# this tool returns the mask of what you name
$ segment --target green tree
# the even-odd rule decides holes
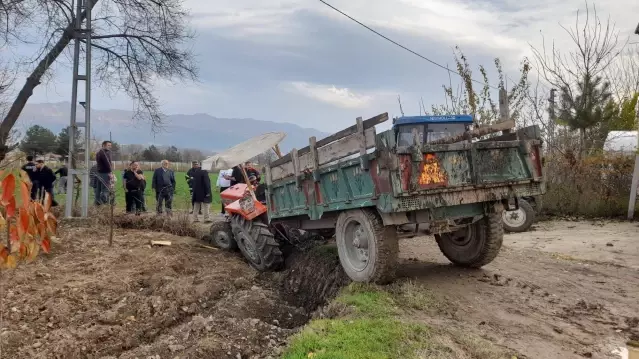
[[[174,146],[170,146],[165,152],[163,157],[171,162],[181,162],[182,158],[182,156],[179,150]]]
[[[69,148],[69,134],[68,127],[66,127],[61,130],[57,136],[56,141],[56,148],[54,151],[57,155],[68,156]],[[80,147],[81,143],[81,135],[80,131],[75,131],[75,139],[76,149]]]
[[[118,142],[112,141],[112,149],[111,147],[112,159],[114,161],[120,161],[122,156],[121,155],[121,147]]]
[[[27,129],[25,136],[20,144],[20,149],[28,155],[43,155],[55,151],[57,146],[56,141],[57,137],[52,131],[39,125],[35,125]]]
[[[631,131],[636,129],[636,107],[639,96],[639,92],[633,95],[635,96],[623,98],[619,107],[619,111],[617,115],[611,124],[610,129],[612,131]]]
[[[162,160],[162,153],[153,145],[151,145],[145,149],[142,153],[142,158],[146,161],[156,162]]]

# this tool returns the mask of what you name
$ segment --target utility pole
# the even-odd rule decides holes
[[[91,78],[91,12],[94,0],[76,0],[77,2],[74,17],[75,24],[73,36],[74,38],[74,51],[71,107],[69,132],[69,175],[73,177],[67,184],[67,189],[65,209],[65,217],[69,218],[72,217],[73,200],[73,192],[76,176],[81,177],[81,217],[88,217],[89,189],[90,151],[90,138],[91,128],[90,124]],[[84,128],[84,165],[82,169],[78,166],[74,157],[74,153],[76,149],[75,138],[77,132],[79,128]],[[85,81],[85,100],[80,103],[85,108],[85,118],[84,122],[77,122],[78,86],[79,81]],[[80,75],[79,71],[80,53],[80,46],[83,41],[86,47],[85,52],[86,58],[85,71],[85,75]],[[86,20],[83,25],[82,16],[83,11],[86,13]]]

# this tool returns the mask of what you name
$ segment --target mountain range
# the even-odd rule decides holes
[[[221,151],[253,137],[268,132],[283,132],[287,135],[280,145],[283,151],[287,151],[294,147],[299,148],[307,146],[309,137],[314,136],[319,140],[329,134],[314,129],[304,128],[294,124],[259,120],[248,118],[219,118],[205,113],[167,115],[162,131],[153,135],[148,123],[136,123],[132,119],[135,112],[117,109],[105,110],[92,109],[91,114],[92,136],[99,140],[109,138],[121,144],[132,144],[164,146],[172,145],[181,148],[199,149],[206,153]],[[61,129],[69,125],[70,117],[70,102],[46,103],[27,104],[20,116],[16,128],[23,133],[29,127],[36,124],[48,128],[57,134]],[[84,110],[78,105],[77,122],[84,122]]]

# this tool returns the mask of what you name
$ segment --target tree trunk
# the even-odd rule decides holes
[[[11,106],[5,117],[0,125],[0,161],[3,161],[9,149],[7,143],[10,131],[15,125],[28,100],[32,95],[34,90],[41,82],[42,77],[54,62],[69,44],[74,37],[75,20],[73,20],[67,26],[56,43],[41,60],[36,67],[28,77]],[[86,13],[84,10],[80,15],[82,22],[86,17]],[[99,0],[92,0],[94,5]]]

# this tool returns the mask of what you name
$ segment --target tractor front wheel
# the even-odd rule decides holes
[[[276,270],[281,268],[284,262],[283,255],[276,240],[266,224],[257,218],[251,221],[246,219],[240,215],[235,214],[231,219],[231,226],[234,237],[238,247],[244,256],[255,269],[262,271]]]
[[[236,241],[233,237],[233,233],[232,228],[230,222],[224,221],[220,221],[212,224],[210,230],[210,243],[216,247],[226,250],[232,251],[238,248]]]

